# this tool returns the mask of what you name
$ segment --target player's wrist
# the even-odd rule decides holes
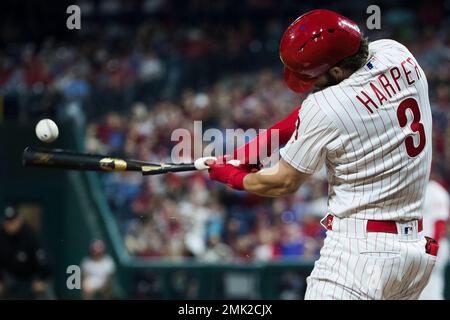
[[[250,172],[240,170],[234,174],[230,176],[229,182],[226,184],[230,187],[237,190],[245,190],[244,184],[244,180],[246,176],[250,174]]]
[[[231,164],[217,164],[214,163],[210,164],[209,175],[211,180],[218,181],[225,184],[231,188],[238,190],[244,190],[244,186],[243,182],[244,178],[251,172],[241,166],[234,166]]]

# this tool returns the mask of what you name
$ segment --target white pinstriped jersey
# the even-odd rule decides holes
[[[362,219],[405,221],[421,218],[425,190],[429,177],[432,152],[431,135],[432,123],[426,76],[409,50],[398,42],[388,39],[375,41],[369,44],[369,58],[365,65],[339,84],[311,94],[305,99],[299,112],[300,125],[286,146],[280,150],[281,157],[301,172],[312,174],[326,164],[329,186],[328,213],[342,218],[347,217]]]

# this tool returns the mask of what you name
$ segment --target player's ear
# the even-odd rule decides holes
[[[336,66],[329,69],[329,73],[332,78],[335,79],[336,83],[338,83],[349,77],[351,74],[351,72],[349,70]]]

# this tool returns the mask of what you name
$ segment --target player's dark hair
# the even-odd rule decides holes
[[[363,66],[367,61],[367,60],[369,53],[368,45],[369,43],[368,38],[361,34],[361,41],[359,49],[357,53],[342,60],[334,66],[336,66],[345,69],[352,70],[350,71],[354,72]]]
[[[351,74],[363,66],[366,62],[369,54],[368,45],[368,38],[361,35],[361,41],[359,49],[355,54],[344,59],[337,63],[334,67],[338,67],[342,69],[350,70]],[[344,79],[339,79],[332,75],[329,71],[324,74],[327,78],[326,83],[323,87],[316,87],[313,92],[319,91],[327,87],[335,85],[341,82]]]

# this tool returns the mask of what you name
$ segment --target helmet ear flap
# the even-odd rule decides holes
[[[298,93],[302,93],[311,90],[314,86],[316,79],[304,79],[302,78],[297,74],[288,68],[284,66],[284,80],[287,86],[293,91]]]

